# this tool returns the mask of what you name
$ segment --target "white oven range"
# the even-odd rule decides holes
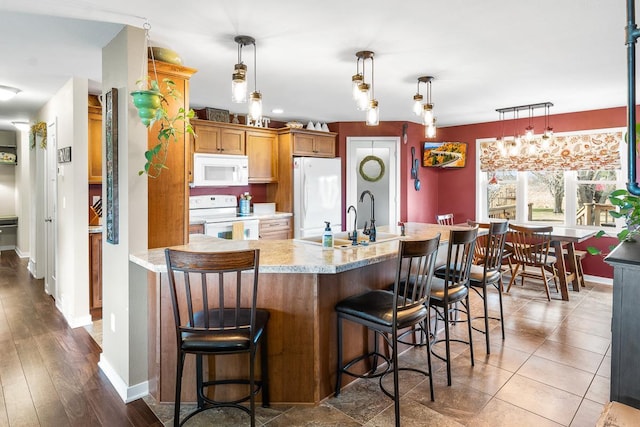
[[[242,222],[243,226],[243,238],[246,240],[257,240],[259,236],[259,220],[250,216],[238,216],[237,209],[238,204],[237,197],[232,195],[208,195],[204,196],[190,196],[189,201],[189,209],[190,221],[204,221],[204,233],[207,235],[225,239],[232,239],[232,232],[234,223],[238,222]]]

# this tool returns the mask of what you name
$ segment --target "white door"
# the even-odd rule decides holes
[[[45,242],[46,253],[45,258],[46,265],[45,270],[45,292],[53,297],[59,302],[56,283],[56,253],[57,227],[56,213],[57,189],[57,148],[56,121],[48,123],[47,136],[47,145],[45,159],[46,166],[45,171]]]
[[[400,217],[399,158],[398,154],[400,145],[400,137],[347,137],[347,184],[346,206],[352,205],[357,208],[358,226],[360,230],[366,221],[370,225],[371,216],[374,215],[376,226],[395,225]],[[369,190],[374,195],[374,206],[375,212],[372,212],[371,201],[367,194],[361,203],[359,198],[365,190]],[[345,229],[349,231],[353,229],[353,214],[349,213],[346,220]]]

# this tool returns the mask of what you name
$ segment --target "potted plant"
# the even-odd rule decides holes
[[[640,235],[640,197],[632,194],[626,189],[616,189],[608,196],[610,203],[618,209],[616,210],[608,211],[613,218],[623,218],[625,221],[625,228],[617,234],[618,242],[631,241],[635,241],[636,237]],[[588,247],[587,250],[590,254],[595,255],[601,254],[601,250],[594,247]],[[601,230],[594,236],[597,238],[601,237],[607,233]]]
[[[169,104],[168,99],[178,100],[182,95],[171,79],[166,78],[162,80],[162,87],[156,78],[151,80],[148,76],[138,81],[138,90],[130,92],[143,124],[148,128],[158,121],[160,125],[157,137],[158,143],[150,149],[145,152],[145,161],[144,169],[139,171],[139,175],[146,174],[150,177],[155,178],[159,176],[163,169],[167,169],[166,162],[168,151],[168,146],[171,140],[176,141],[179,134],[183,133],[182,129],[184,126],[184,132],[195,135],[189,120],[195,116],[195,112],[191,108],[188,112],[181,106],[175,115],[170,115],[167,108]]]

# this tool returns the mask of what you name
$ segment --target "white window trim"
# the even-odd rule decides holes
[[[477,221],[485,222],[489,221],[487,209],[487,189],[488,181],[485,173],[480,170],[480,144],[487,142],[497,142],[496,138],[476,139],[476,156],[475,168],[476,176],[476,205],[475,209]],[[616,188],[626,188],[628,166],[627,161],[627,144],[623,142],[620,153],[621,170],[617,172],[617,179]],[[590,229],[601,229],[597,226],[576,226],[575,215],[570,218],[567,217],[567,212],[576,212],[576,198],[565,197],[565,220],[563,226]],[[526,197],[518,197],[516,203],[516,217],[514,223],[544,225],[544,222],[527,222],[527,204]],[[612,128],[556,133],[555,136],[563,136],[613,132],[622,132],[626,135],[626,128],[618,127]],[[567,171],[565,177],[565,194],[576,194],[577,184],[577,175],[575,171]],[[527,187],[526,172],[517,172],[516,191],[518,195],[527,193]],[[624,225],[622,219],[617,219],[616,227],[606,231],[608,235],[613,236],[621,230]],[[550,223],[547,225],[558,225],[558,223]],[[504,139],[510,139],[506,135]]]

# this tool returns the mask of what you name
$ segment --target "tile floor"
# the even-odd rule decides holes
[[[491,355],[486,354],[484,335],[474,332],[475,367],[471,367],[468,346],[454,343],[455,357],[452,362],[452,386],[447,387],[445,364],[434,357],[435,402],[430,402],[428,379],[411,371],[401,372],[401,420],[403,426],[574,426],[579,427],[595,425],[605,404],[609,401],[610,351],[610,333],[612,286],[590,283],[578,293],[570,291],[570,301],[561,301],[559,294],[552,293],[552,302],[547,301],[542,287],[533,281],[522,286],[515,286],[504,296],[506,339],[502,341],[498,321],[491,322]],[[317,407],[276,405],[258,409],[258,425],[271,426],[394,426],[393,402],[381,392],[376,380],[359,380],[345,388],[338,398],[330,397]],[[193,418],[186,426],[216,425],[223,426],[248,425],[248,415],[238,410],[209,410]],[[165,425],[172,425],[172,405],[154,403],[153,398],[144,398],[147,403]],[[401,355],[400,365],[421,365],[426,359],[424,349],[414,348]],[[472,297],[472,313],[482,313],[480,299]],[[497,293],[490,298],[490,312],[497,314]],[[466,327],[462,324],[453,328],[454,334],[466,335]],[[183,406],[185,414],[190,409]]]

